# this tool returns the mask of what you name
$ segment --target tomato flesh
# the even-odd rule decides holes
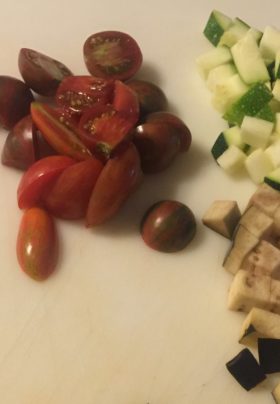
[[[129,122],[130,120],[132,127],[136,124],[139,118],[139,104],[137,96],[135,92],[125,84],[119,80],[116,80],[115,85],[115,89],[113,103],[113,108],[118,112],[124,116]]]
[[[17,244],[16,248],[18,261],[21,268],[28,276],[37,281],[42,281],[48,278],[54,271],[57,263],[58,255],[58,242],[56,230],[52,217],[44,210],[38,207],[34,207],[25,211],[21,221],[17,239]]]
[[[77,160],[83,160],[91,157],[91,153],[81,141],[75,132],[61,123],[56,110],[44,104],[35,101],[31,106],[31,114],[33,121],[44,137],[57,153],[69,156]]]
[[[144,241],[150,248],[163,252],[173,252],[180,251],[188,245],[195,235],[196,231],[196,220],[190,208],[183,204],[177,201],[165,200],[156,203],[150,207],[143,217],[141,224],[141,234]]]
[[[56,93],[56,101],[58,105],[77,114],[81,113],[88,108],[94,105],[111,103],[114,89],[114,82],[108,79],[90,76],[69,76],[64,79],[59,86]]]
[[[20,209],[27,209],[42,203],[42,201],[57,178],[65,169],[77,161],[66,156],[51,156],[39,160],[29,167],[27,171],[23,175],[19,184],[17,192],[18,205]]]
[[[132,37],[125,33],[117,31],[103,31],[92,35],[87,39],[84,45],[84,58],[88,71],[93,75],[99,77],[126,80],[134,75],[140,67],[142,63],[142,53],[136,41]]]

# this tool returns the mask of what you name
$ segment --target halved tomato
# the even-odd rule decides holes
[[[19,184],[17,192],[18,205],[20,209],[27,209],[42,203],[42,201],[60,174],[68,167],[77,162],[76,161],[66,156],[49,156],[38,161],[31,165],[27,171],[23,175]]]
[[[69,76],[62,81],[57,90],[56,99],[57,104],[76,113],[80,113],[86,109],[96,104],[106,104],[112,102],[114,87],[114,81],[91,76]]]
[[[83,50],[85,63],[89,72],[93,75],[98,77],[109,78],[124,80],[128,79],[136,73],[142,64],[142,53],[136,41],[132,37],[125,33],[117,31],[104,31],[93,34],[85,41]]]
[[[50,213],[60,218],[69,220],[78,219],[84,217],[86,212],[88,203],[91,193],[104,165],[96,158],[92,158],[75,164],[68,167],[60,174],[44,201],[44,205]]]
[[[33,121],[44,137],[46,141],[50,144],[57,153],[71,157],[77,160],[84,160],[91,157],[91,153],[81,141],[75,132],[61,123],[56,110],[45,104],[37,102],[33,102],[31,106],[31,114]]]
[[[98,178],[90,198],[87,211],[86,220],[87,227],[99,225],[113,217],[119,210],[130,195],[140,183],[142,176],[141,164],[139,155],[134,145],[131,143],[114,157],[107,162]]]

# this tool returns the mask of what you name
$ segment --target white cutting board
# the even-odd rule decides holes
[[[194,58],[211,47],[201,33],[212,8],[218,9],[233,17],[237,16],[260,29],[270,24],[279,27],[280,2],[272,0],[267,3],[252,1],[189,1],[185,0],[140,2],[135,0],[94,2],[90,0],[60,1],[10,0],[1,4],[0,47],[0,73],[19,77],[16,55],[21,47],[30,47],[61,60],[77,74],[87,74],[82,59],[82,43],[92,33],[103,30],[121,30],[135,37],[143,51],[145,61],[140,77],[152,80],[163,88],[169,98],[171,109],[186,121],[193,133],[193,144],[189,153],[180,156],[172,167],[161,174],[147,178],[116,219],[99,230],[87,230],[79,223],[58,222],[61,245],[61,257],[57,273],[44,283],[35,283],[19,270],[15,254],[15,242],[21,214],[16,204],[16,189],[20,176],[19,172],[0,166],[1,189],[0,204],[0,403],[6,404],[272,404],[270,390],[280,378],[270,378],[266,385],[247,394],[228,373],[224,364],[243,348],[236,342],[244,314],[229,312],[226,308],[227,291],[232,277],[221,268],[222,261],[229,242],[203,227],[200,221],[202,215],[214,199],[237,199],[242,209],[255,186],[245,179],[235,180],[226,176],[214,163],[209,152],[212,143],[226,124],[211,107],[209,94],[195,69]],[[177,199],[189,205],[197,217],[198,229],[196,238],[186,250],[171,255],[158,253],[145,246],[139,235],[139,223],[146,208],[160,199]],[[2,146],[5,137],[4,130],[0,140]]]

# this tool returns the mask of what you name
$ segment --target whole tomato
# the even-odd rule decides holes
[[[25,211],[22,218],[19,229],[17,240],[17,256],[19,264],[23,271],[34,280],[42,281],[48,278],[54,271],[57,263],[58,255],[58,242],[56,230],[52,217],[44,210],[38,207],[34,207]]]

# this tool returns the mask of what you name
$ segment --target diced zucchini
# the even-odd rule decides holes
[[[264,177],[264,182],[273,188],[279,191],[280,191],[280,168],[276,168],[276,169],[272,171]]]
[[[268,72],[270,76],[270,79],[272,82],[275,81],[275,63],[274,61],[272,62],[267,65],[266,64]]]
[[[269,90],[264,83],[257,83],[251,86],[248,91],[235,102],[226,112],[223,117],[226,120],[231,123],[234,123],[240,126],[245,115],[250,116],[255,116],[273,97],[272,93]]]
[[[280,31],[271,26],[267,26],[264,31],[263,34],[262,38],[260,42],[260,50],[262,55],[264,59],[268,59],[275,60],[276,54],[276,53],[280,48]]]
[[[280,136],[280,112],[277,112],[275,115],[275,132],[279,134]]]
[[[280,48],[279,48],[276,53],[275,59],[274,70],[274,75],[275,79],[276,79],[280,78]]]
[[[277,101],[280,101],[280,79],[277,79],[274,84],[273,88],[272,93],[274,97]]]
[[[263,149],[259,148],[253,152],[246,158],[245,162],[245,166],[250,177],[256,184],[259,184],[263,182],[266,175],[268,175],[273,169],[273,165],[266,153],[265,153]]]
[[[213,93],[212,101],[213,107],[221,113],[225,113],[231,106],[245,94],[249,91],[249,87],[243,82],[239,75],[240,74],[235,74],[221,83],[217,85]]]
[[[263,34],[263,33],[255,28],[253,28],[251,27],[248,32],[250,32],[253,36],[255,39],[258,44],[261,39]]]
[[[272,163],[274,168],[276,168],[280,166],[280,139],[278,139],[268,147],[265,150],[265,152],[268,156]]]
[[[230,145],[234,145],[240,149],[244,151],[244,150],[246,146],[241,137],[241,131],[240,127],[236,126],[234,126],[228,129],[227,129],[220,134],[217,138],[211,150],[211,152],[215,160],[228,149]]]
[[[207,78],[210,71],[214,68],[218,66],[229,62],[232,61],[232,56],[230,50],[226,47],[219,47],[217,48],[211,49],[211,50],[199,56],[196,61],[199,71],[202,77],[205,79]]]
[[[213,69],[211,69],[208,75],[206,84],[208,89],[213,92],[215,91],[217,85],[222,85],[225,80],[237,73],[236,69],[232,63],[227,63],[216,67]]]
[[[242,167],[244,162],[246,158],[246,154],[239,149],[239,148],[234,145],[230,145],[224,152],[224,153],[219,156],[216,161],[217,161],[218,165],[223,168],[226,172],[231,173],[235,172],[236,171]]]
[[[242,122],[241,127],[241,137],[244,143],[248,144],[256,148],[265,148],[267,145],[270,134],[271,135],[274,125],[273,123],[256,117],[245,116]]]
[[[231,47],[248,32],[249,28],[250,28],[247,24],[240,20],[240,19],[236,18],[223,34],[220,40],[218,45],[224,45],[230,47]]]
[[[255,117],[271,122],[275,123],[275,113],[272,109],[271,105],[267,104],[255,115]]]
[[[219,11],[215,10],[213,10],[208,20],[204,30],[203,32],[206,38],[215,46],[219,43],[220,39],[224,32],[229,26],[232,22],[231,18],[230,18],[224,14]]]
[[[253,37],[251,33],[247,33],[244,37],[239,40],[231,49],[232,54],[234,62],[239,73],[244,82],[248,84],[252,84],[258,82],[265,82],[271,79],[265,64],[263,60],[255,38]]]

